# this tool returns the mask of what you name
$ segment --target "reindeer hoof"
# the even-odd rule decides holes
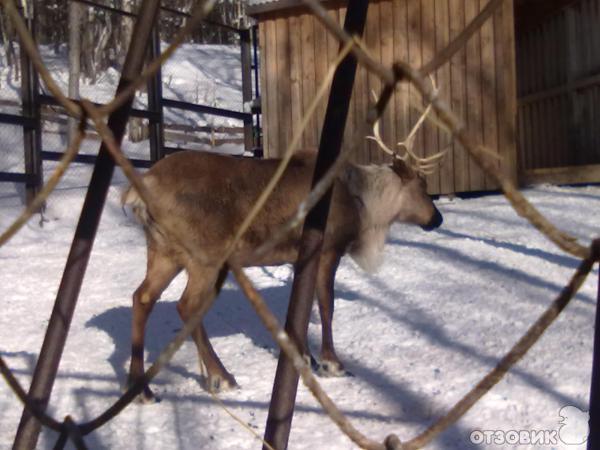
[[[342,377],[352,375],[347,371],[345,370],[343,364],[338,361],[321,360],[316,371],[319,376],[324,377]]]
[[[239,388],[239,386],[233,376],[228,374],[224,376],[220,375],[208,376],[204,381],[204,388],[208,391],[212,393],[219,393]]]
[[[155,395],[149,388],[145,388],[143,392],[137,396],[135,401],[140,404],[153,404],[161,402],[161,398]]]
[[[161,399],[155,395],[148,385],[145,385],[143,391],[137,395],[134,401],[139,404],[152,404],[160,402]],[[123,392],[126,392],[134,383],[129,381],[125,387],[124,386]]]

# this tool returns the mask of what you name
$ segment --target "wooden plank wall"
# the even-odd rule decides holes
[[[521,166],[526,174],[544,169],[599,164],[600,158],[600,54],[600,0],[582,0],[564,8],[541,24],[518,35],[517,43],[518,115],[518,142]],[[575,171],[572,183],[577,180]]]
[[[451,61],[439,69],[435,76],[441,95],[466,122],[473,135],[493,152],[501,156],[501,163],[512,176],[516,176],[516,148],[515,141],[516,95],[512,1],[505,1],[504,5]],[[296,9],[271,12],[259,17],[262,78],[262,93],[265,155],[275,158],[282,153],[338,51],[338,43],[310,13]],[[488,0],[383,0],[370,2],[364,39],[378,60],[388,65],[397,60],[408,61],[417,68],[430,60],[487,4]],[[497,188],[458,145],[450,146],[450,136],[428,123],[419,132],[415,146],[416,154],[427,156],[449,147],[448,153],[439,171],[427,178],[431,194],[487,190]],[[405,138],[425,107],[412,87],[401,84],[381,121],[382,136],[389,146]],[[346,134],[348,139],[365,119],[368,104],[372,102],[371,91],[380,92],[381,84],[377,77],[360,67],[356,79]],[[326,106],[326,98],[302,138],[303,147],[316,149]],[[354,158],[358,163],[383,162],[388,158],[372,142],[366,140]],[[330,15],[342,24],[346,9],[342,7],[329,9]]]

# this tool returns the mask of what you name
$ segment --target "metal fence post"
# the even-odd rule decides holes
[[[155,114],[156,117],[149,118],[149,130],[150,152],[151,161],[155,162],[161,159],[165,156],[164,145],[164,119],[162,99],[163,95],[162,86],[162,69],[159,69],[154,76],[149,79],[147,84],[148,100],[148,110]],[[160,56],[161,51],[160,46],[160,39],[159,24],[157,20],[151,32],[151,40],[149,49],[149,59],[152,60]]]
[[[304,226],[301,240],[285,327],[292,339],[298,344],[305,342],[315,288],[315,283],[332,192],[331,188],[307,215]],[[356,58],[350,53],[342,62],[336,70],[331,87],[312,184],[314,186],[336,160],[341,147],[357,65]],[[293,415],[299,376],[290,359],[282,351],[279,357],[265,434],[265,441],[278,450],[287,448]],[[362,35],[367,15],[368,0],[349,0],[344,27],[349,34]]]
[[[28,396],[45,409],[48,403],[78,297],[105,201],[115,164],[107,150],[103,144],[99,152],[64,271],[39,357],[34,372]],[[160,0],[144,0],[135,26],[117,91],[119,92],[138,76],[142,69],[152,27],[155,21],[160,3]],[[22,450],[35,448],[38,439],[41,426],[28,411],[24,409],[12,449]],[[108,124],[118,143],[122,141],[134,96],[109,116]]]
[[[244,111],[250,112],[251,104],[253,99],[252,86],[252,47],[251,34],[249,29],[243,29],[239,31],[241,54],[242,91],[242,98],[244,106]],[[244,119],[244,149],[248,152],[252,151],[254,146],[253,129],[253,122],[251,114],[248,119]]]
[[[598,290],[595,319],[593,360],[592,367],[592,376],[590,392],[589,415],[589,433],[587,445],[587,450],[595,450],[600,449],[600,274],[599,272],[598,285]]]
[[[258,25],[251,26],[252,52],[252,66],[254,78],[254,95],[256,99],[260,100],[260,92],[259,71],[263,68],[259,68],[258,47]],[[254,140],[255,144],[254,155],[256,157],[262,157],[264,153],[262,148],[261,121],[261,107],[260,102],[255,106],[254,114],[255,112]]]
[[[23,49],[23,45],[21,45],[20,55],[21,73],[21,88],[22,110],[23,116],[34,122],[23,127],[24,147],[24,168],[27,176],[26,189],[26,200],[28,204],[33,200],[43,183],[42,159],[41,154],[41,120],[40,105],[38,96],[39,90],[39,77],[27,53]],[[33,4],[28,4],[29,11],[22,11],[26,24],[31,34],[35,39],[35,20],[33,8]]]

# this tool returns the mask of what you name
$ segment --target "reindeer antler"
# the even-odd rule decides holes
[[[419,157],[414,153],[413,148],[416,137],[416,133],[423,124],[425,120],[430,113],[432,108],[430,103],[411,130],[407,137],[402,141],[397,143],[397,146],[405,148],[405,154],[401,155],[398,150],[391,149],[384,143],[380,133],[379,119],[374,123],[373,130],[373,136],[367,136],[367,139],[375,141],[382,150],[396,158],[401,159],[411,166],[413,170],[420,174],[427,175],[434,173],[435,169],[448,150],[446,149],[429,157],[423,158]],[[430,78],[433,88],[433,95],[436,96],[439,92],[434,79],[430,74]],[[372,94],[376,101],[379,100],[373,91]]]

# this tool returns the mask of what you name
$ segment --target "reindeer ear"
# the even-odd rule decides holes
[[[402,180],[408,180],[412,179],[416,177],[416,175],[414,171],[406,162],[401,159],[397,157],[393,159],[392,167],[391,165],[392,169]]]

